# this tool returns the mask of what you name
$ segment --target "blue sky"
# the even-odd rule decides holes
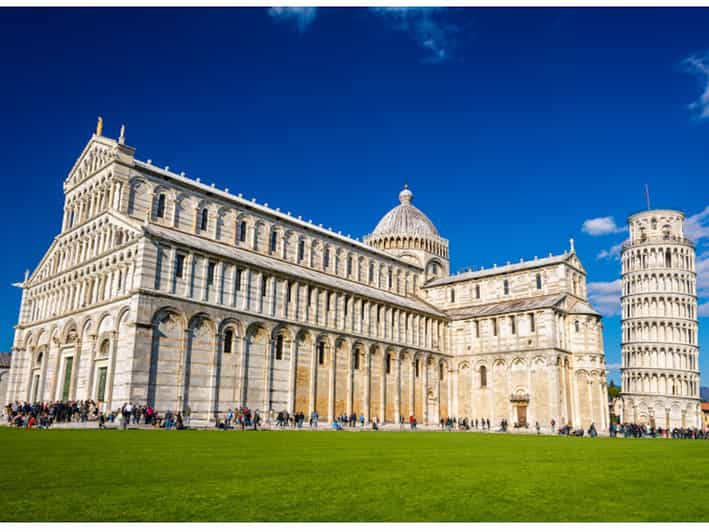
[[[709,15],[708,9],[300,9],[237,8],[216,10],[176,9],[1,10],[0,25],[2,122],[0,128],[5,208],[0,211],[6,257],[1,264],[0,349],[10,349],[19,303],[19,290],[10,286],[36,265],[60,228],[63,180],[94,128],[97,114],[104,116],[104,134],[116,136],[122,122],[138,157],[205,180],[358,237],[371,231],[383,214],[396,204],[398,192],[407,181],[415,194],[414,203],[427,213],[451,244],[452,271],[562,252],[572,236],[587,272],[595,303],[604,313],[606,349],[610,368],[620,366],[620,322],[615,314],[620,266],[612,247],[622,242],[626,216],[644,208],[643,183],[649,183],[653,207],[680,208],[690,217],[692,236],[697,239],[701,313],[709,316]],[[709,375],[709,319],[701,317],[700,364],[705,384]]]

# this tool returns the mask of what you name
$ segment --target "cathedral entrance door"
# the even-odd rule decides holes
[[[517,421],[521,427],[527,425],[527,404],[516,404],[517,416]]]

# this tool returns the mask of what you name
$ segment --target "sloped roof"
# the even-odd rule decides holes
[[[143,229],[145,233],[211,254],[230,258],[244,264],[252,264],[257,267],[283,274],[308,280],[321,285],[332,286],[354,293],[366,298],[389,303],[406,308],[445,318],[445,314],[417,298],[405,297],[383,290],[330,275],[295,264],[288,263],[250,251],[229,246],[187,234],[170,228],[144,224]]]
[[[569,312],[575,314],[586,314],[598,316],[602,315],[596,311],[589,303],[582,301],[577,300],[570,306]]]
[[[496,275],[515,272],[539,267],[552,265],[564,262],[572,256],[573,252],[568,252],[563,254],[534,260],[505,265],[482,270],[465,272],[431,281],[425,285],[425,288],[429,288],[448,284],[458,282],[488,277]]]
[[[560,306],[566,296],[561,294],[519,299],[510,301],[493,303],[466,307],[458,309],[454,309],[447,312],[448,316],[454,320],[466,319],[533,310],[544,308],[550,308]]]

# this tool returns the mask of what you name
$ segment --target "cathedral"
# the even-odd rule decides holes
[[[450,275],[449,243],[414,202],[414,193],[405,186],[396,204],[365,237],[359,240],[183,175],[135,158],[135,149],[126,144],[123,127],[118,140],[103,135],[101,122],[65,179],[62,228],[33,272],[24,277],[6,400],[40,401],[94,399],[106,411],[128,402],[151,405],[161,411],[190,409],[192,419],[208,424],[231,408],[242,406],[261,411],[318,412],[321,421],[355,413],[388,425],[415,415],[419,424],[438,424],[441,418],[489,419],[494,427],[506,420],[511,426],[564,425],[587,429],[593,421],[600,431],[609,425],[601,316],[588,304],[585,271],[572,245],[561,254]]]

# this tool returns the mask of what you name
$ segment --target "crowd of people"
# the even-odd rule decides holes
[[[115,411],[104,413],[95,400],[75,401],[28,402],[15,401],[5,406],[3,413],[9,425],[13,427],[46,429],[57,423],[79,423],[98,422],[98,428],[105,428],[108,422],[121,429],[142,426],[172,430],[190,429],[191,408],[187,405],[183,410],[159,412],[149,405],[125,403]],[[245,407],[230,409],[216,420],[215,427],[221,429],[261,430],[266,429],[318,429],[320,417],[316,410],[307,416],[304,412],[270,411],[265,413]],[[620,424],[612,422],[609,429],[609,437],[638,438],[709,439],[709,431],[693,428],[676,428],[669,430],[658,427],[630,423]],[[440,431],[490,431],[492,426],[489,418],[476,419],[448,417],[440,419]],[[356,428],[378,430],[381,422],[378,418],[366,419],[365,414],[342,414],[331,422],[330,429],[339,430]],[[570,436],[599,436],[594,423],[586,430],[566,424],[556,429],[556,420],[551,420],[549,433]],[[406,418],[402,415],[399,420],[400,428],[408,424],[409,430],[416,431],[418,423],[415,414]],[[506,419],[501,419],[497,432],[507,432],[509,424]],[[522,424],[515,422],[514,428],[529,428],[526,423]],[[537,434],[541,434],[542,428],[537,420],[535,427]]]
[[[626,423],[622,424],[611,423],[609,430],[609,434],[611,438],[615,438],[619,436],[625,438],[651,438],[684,439],[709,439],[709,431],[695,428],[675,428],[670,430],[659,427],[650,426],[643,424]]]

